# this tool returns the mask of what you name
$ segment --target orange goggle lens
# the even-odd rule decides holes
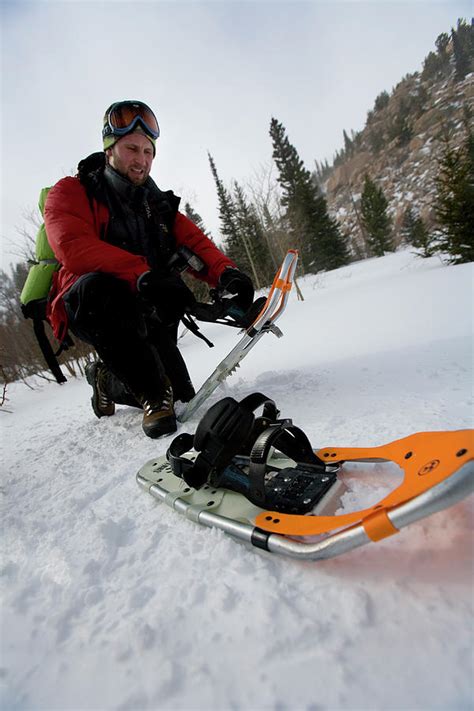
[[[145,103],[132,101],[134,102],[121,102],[112,106],[107,116],[107,124],[104,128],[103,135],[124,135],[134,130],[139,123],[145,132],[155,139],[159,137],[160,131],[157,119],[151,109]]]

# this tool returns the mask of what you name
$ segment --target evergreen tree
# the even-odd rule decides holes
[[[246,200],[242,189],[235,183],[234,196],[225,188],[218,175],[213,158],[209,155],[210,164],[217,188],[221,226],[221,230],[224,240],[224,250],[227,256],[235,262],[239,268],[251,277],[255,287],[259,288],[269,283],[273,274],[273,269],[266,240],[263,235],[263,229],[255,209]]]
[[[372,127],[367,135],[368,141],[370,145],[371,150],[376,154],[380,152],[386,143],[385,137],[383,132],[381,128]]]
[[[392,222],[387,210],[388,206],[388,202],[382,190],[366,174],[361,199],[361,217],[367,236],[368,246],[373,256],[383,256],[386,252],[394,250],[391,233]]]
[[[303,269],[314,273],[321,270],[334,269],[348,262],[348,257],[346,245],[335,220],[329,216],[325,197],[319,192],[310,172],[305,167],[294,146],[290,143],[282,124],[272,117],[270,130],[273,146],[273,156],[279,172],[278,181],[282,189],[282,205],[286,211],[286,217],[294,246],[300,247]]]
[[[422,79],[425,80],[429,79],[435,76],[439,72],[440,72],[443,66],[443,61],[442,57],[438,54],[432,51],[431,50],[424,60],[423,64]]]
[[[181,277],[193,293],[197,301],[205,303],[209,301],[209,286],[203,281],[199,280],[193,276],[187,271],[182,272]],[[211,234],[207,231],[204,223],[200,215],[192,207],[189,202],[185,202],[184,209],[185,214],[207,237],[213,241]]]
[[[211,169],[215,182],[217,191],[219,207],[219,214],[221,226],[221,231],[224,242],[224,247],[226,254],[238,264],[244,256],[244,249],[243,251],[239,240],[236,208],[230,194],[223,184],[218,175],[214,160],[210,154],[208,154]]]
[[[426,226],[421,217],[417,216],[415,218],[412,230],[412,244],[419,250],[418,254],[424,258],[431,257],[434,253],[433,238]]]
[[[381,110],[387,106],[389,102],[389,95],[387,91],[382,91],[377,97],[375,100],[374,107],[374,111],[377,111],[376,112]]]
[[[274,271],[270,254],[264,234],[264,228],[253,205],[248,203],[243,190],[236,181],[234,187],[234,195],[240,241],[245,251],[246,259],[241,262],[243,270],[252,275],[255,287],[259,288],[270,283]]]
[[[354,151],[354,145],[352,141],[345,130],[343,130],[344,148],[345,157],[348,158],[352,156]]]
[[[466,121],[467,129],[467,137],[463,145],[457,149],[451,146],[447,139],[436,180],[437,192],[437,200],[435,207],[438,222],[440,226],[441,238],[439,242],[439,251],[445,252],[451,255],[450,262],[456,264],[474,261],[474,134],[467,121],[472,117],[468,116]]]
[[[410,121],[410,107],[408,102],[402,99],[399,103],[397,112],[393,121],[389,129],[389,139],[397,139],[398,145],[404,145],[410,141],[413,136],[413,132]]]
[[[404,214],[402,223],[401,232],[405,242],[414,246],[420,250],[419,255],[426,258],[432,256],[434,252],[434,246],[433,239],[421,217],[416,215],[412,208],[407,208]]]
[[[449,35],[446,33],[441,33],[436,40],[435,44],[439,55],[444,58],[447,57],[447,50],[449,43]]]
[[[453,51],[455,67],[455,75],[458,80],[462,80],[467,74],[474,71],[474,28],[465,21],[460,19],[457,24],[457,30],[452,29],[451,35],[453,46]]]
[[[206,227],[201,216],[193,209],[189,202],[185,202],[184,208],[184,212],[187,217],[210,239],[212,239],[211,233],[207,231]]]
[[[406,244],[412,244],[413,229],[416,217],[414,211],[410,206],[404,212],[402,221],[401,226],[400,233],[403,240]]]

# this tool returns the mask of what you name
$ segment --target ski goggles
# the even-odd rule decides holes
[[[151,138],[156,140],[160,134],[158,122],[152,110],[144,103],[137,101],[123,101],[113,104],[108,110],[104,118],[104,125],[102,133],[103,138],[113,135],[116,136],[123,136],[135,130],[137,126],[141,126],[144,132],[148,134]]]

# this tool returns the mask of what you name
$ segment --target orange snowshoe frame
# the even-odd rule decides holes
[[[446,480],[474,458],[474,430],[460,430],[456,431],[426,432],[417,433],[381,446],[366,448],[348,448],[340,447],[315,450],[316,455],[324,461],[335,463],[350,461],[391,461],[399,465],[404,472],[404,482],[372,507],[345,514],[332,516],[294,515],[266,512],[259,514],[255,520],[256,525],[265,531],[294,536],[311,536],[323,534],[354,524],[361,523],[370,540],[377,541],[394,534],[399,530],[391,519],[390,512],[405,503],[412,500]],[[471,477],[474,478],[474,466]]]

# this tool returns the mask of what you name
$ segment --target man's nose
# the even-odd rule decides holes
[[[146,165],[148,160],[148,156],[146,152],[144,150],[143,152],[139,152],[136,154],[136,158],[142,165]]]

